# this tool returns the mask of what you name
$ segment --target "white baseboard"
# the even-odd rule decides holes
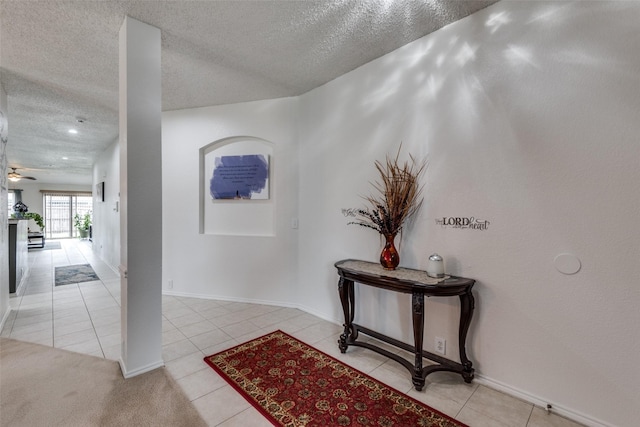
[[[310,307],[303,305],[299,305],[295,308],[298,308],[303,311],[321,319],[337,325],[341,326],[345,323],[343,318],[339,319],[335,319],[327,317],[325,314],[318,311]]]
[[[106,261],[101,257],[101,258],[105,264],[106,265],[119,277],[120,277],[120,273],[118,268],[114,266],[113,266]]]
[[[121,357],[119,360],[120,367],[124,378],[126,379],[134,377],[156,369],[164,366],[164,361],[162,360],[153,363],[131,371],[128,371]]]
[[[616,426],[594,418],[578,411],[551,402],[543,398],[495,380],[480,374],[476,374],[473,382],[475,382],[527,402],[542,408],[547,408],[547,405],[551,405],[550,412],[554,413],[568,419],[584,425],[588,427],[616,427]]]
[[[205,295],[190,293],[177,292],[163,289],[163,295],[171,296],[195,298],[211,300],[215,300],[237,302],[259,304],[291,308],[298,308],[296,305],[279,301],[265,300],[246,298],[240,298],[218,295]]]
[[[338,321],[338,320],[328,318],[322,313],[303,305],[279,301],[263,300],[247,298],[240,298],[217,295],[205,295],[190,293],[177,292],[163,289],[163,295],[171,296],[196,298],[203,299],[237,302],[259,304],[290,308],[296,308],[313,315],[323,320],[339,325],[343,325],[343,320]]]
[[[15,293],[16,296],[22,296],[23,293],[26,288],[26,283],[31,272],[31,269],[29,265],[24,273],[23,271],[23,274],[20,283],[17,285]]]

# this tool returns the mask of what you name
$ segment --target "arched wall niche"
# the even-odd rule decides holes
[[[275,162],[273,155],[273,143],[261,138],[249,136],[234,136],[218,140],[200,148],[200,171],[200,234],[235,236],[275,236],[275,214],[276,192],[273,184],[274,180]],[[269,163],[268,178],[268,184],[269,198],[265,200],[214,200],[210,193],[210,181],[212,177],[216,158],[224,156],[244,156],[258,154],[265,156]]]

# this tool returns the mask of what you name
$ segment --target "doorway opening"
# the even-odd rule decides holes
[[[45,234],[47,239],[73,238],[79,236],[79,232],[74,226],[74,217],[76,214],[82,218],[87,213],[91,214],[93,206],[93,198],[91,193],[77,192],[67,192],[63,193],[55,192],[43,192],[43,207],[45,223]]]

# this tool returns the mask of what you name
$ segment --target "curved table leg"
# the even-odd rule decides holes
[[[344,332],[340,336],[338,342],[341,353],[345,353],[348,346],[348,340],[354,341],[357,337],[356,333],[353,329],[352,324],[354,319],[355,311],[354,282],[340,277],[338,285],[339,293],[340,298],[345,320],[344,327]]]
[[[470,383],[474,377],[474,370],[472,367],[472,363],[468,358],[466,354],[466,339],[468,330],[470,325],[474,310],[475,302],[470,288],[467,292],[459,296],[461,306],[459,332],[459,342],[460,358],[463,369],[462,375],[465,382]]]
[[[424,293],[414,292],[412,295],[412,314],[413,322],[414,344],[414,351],[415,359],[412,380],[414,386],[416,390],[421,391],[425,383],[425,379],[423,376],[423,365],[422,360],[424,323]]]

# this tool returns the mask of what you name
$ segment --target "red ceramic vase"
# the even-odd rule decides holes
[[[399,263],[400,258],[398,252],[395,247],[394,243],[395,235],[389,234],[384,235],[386,241],[383,249],[380,256],[380,262],[382,266],[385,270],[395,270]]]

